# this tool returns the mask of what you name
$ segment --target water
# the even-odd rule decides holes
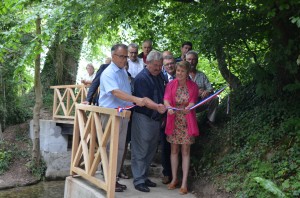
[[[64,196],[64,187],[65,181],[49,181],[47,182],[40,182],[37,184],[29,186],[21,187],[14,188],[6,190],[0,190],[0,198],[63,198]]]

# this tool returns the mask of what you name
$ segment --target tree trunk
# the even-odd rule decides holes
[[[42,104],[42,92],[40,76],[40,57],[41,59],[40,53],[36,55],[35,62],[35,74],[34,78],[35,98],[35,104],[33,114],[33,129],[34,133],[33,144],[32,157],[32,161],[34,165],[38,166],[40,162],[40,122],[39,124],[40,116],[40,111]],[[41,32],[41,19],[38,15],[38,17],[36,20],[36,36],[38,37],[40,36]],[[41,42],[39,37],[38,39],[37,49],[36,51],[40,52],[41,46]]]
[[[80,56],[82,44],[83,40],[82,37],[76,34],[68,37],[66,41],[61,42],[59,32],[55,36],[55,40],[49,50],[47,54],[45,63],[42,71],[41,78],[43,86],[43,90],[45,91],[49,90],[49,87],[55,85],[68,85],[76,83],[76,78],[78,67],[78,63]]]
[[[219,45],[216,50],[216,56],[218,63],[218,67],[223,77],[227,82],[229,84],[230,88],[235,89],[239,87],[241,83],[239,79],[228,69],[226,61],[226,57],[225,53],[223,49],[223,46]]]

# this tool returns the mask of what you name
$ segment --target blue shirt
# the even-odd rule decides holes
[[[157,76],[155,76],[151,75],[151,74],[147,68],[145,68],[137,75],[134,81],[134,95],[138,97],[147,97],[154,101],[155,103],[159,104],[163,104],[164,89],[165,81],[162,72]],[[135,107],[135,111],[139,113],[141,113],[148,116],[149,117],[154,120],[159,120],[161,119],[163,115],[154,110],[150,109],[146,107]]]
[[[99,106],[110,108],[115,108],[128,106],[132,105],[132,102],[128,102],[120,99],[116,97],[112,94],[112,91],[118,89],[130,95],[131,95],[131,88],[125,68],[121,69],[116,65],[112,62],[103,72],[101,75],[100,82],[100,89]]]

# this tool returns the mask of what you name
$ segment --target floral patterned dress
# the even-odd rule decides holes
[[[182,111],[176,111],[175,114],[176,115],[175,122],[175,126],[173,134],[167,136],[167,141],[173,144],[193,144],[195,141],[195,137],[191,136],[188,135],[187,123],[184,112]],[[188,91],[187,86],[178,86],[176,93],[175,99],[176,103],[176,108],[184,108],[188,105],[189,95]]]

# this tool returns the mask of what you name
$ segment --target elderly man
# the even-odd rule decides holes
[[[188,51],[192,50],[192,43],[188,41],[187,41],[183,42],[183,43],[181,47],[181,56],[177,58],[176,57],[176,62],[180,62],[181,61],[186,60],[186,55]]]
[[[133,96],[131,94],[131,87],[129,82],[127,73],[124,67],[126,66],[128,55],[128,49],[126,45],[122,44],[116,44],[111,48],[112,61],[109,66],[105,69],[101,75],[100,82],[100,89],[99,106],[110,108],[115,108],[128,106],[134,103],[139,106],[143,106],[147,103],[147,99],[151,103],[150,99]],[[126,138],[127,130],[128,119],[121,119],[119,131],[119,142],[118,146],[117,167],[117,176],[120,171],[121,164],[124,151]],[[117,182],[116,183],[116,192],[123,192],[127,187]],[[103,126],[105,126],[109,117],[104,115],[102,117]]]
[[[128,63],[128,67],[129,65],[128,71],[131,75],[132,78],[135,78],[138,73],[142,70],[144,69],[145,65],[142,59],[140,58],[138,58],[138,45],[134,43],[130,43],[128,47],[128,57],[129,55]]]
[[[160,130],[163,113],[167,110],[163,104],[164,86],[164,79],[161,71],[163,63],[162,54],[156,51],[151,51],[147,57],[147,67],[140,72],[136,77],[134,83],[134,95],[137,97],[146,97],[151,99],[155,102],[145,107],[136,107],[133,113],[131,133],[132,133],[131,140],[132,147],[131,166],[134,179],[133,183],[136,189],[143,192],[150,192],[149,187],[155,187],[157,184],[149,180],[148,175],[148,170],[156,151],[160,134]]]
[[[189,51],[186,55],[186,61],[188,61],[191,65],[191,70],[189,74],[191,79],[198,85],[199,90],[198,97],[199,95],[199,100],[206,98],[213,93],[213,89],[212,86],[207,77],[203,72],[199,71],[197,71],[198,58],[198,54],[194,51]],[[208,110],[207,117],[208,121],[207,124],[211,127],[215,126],[213,124],[215,120],[216,113],[219,102],[218,96],[205,104],[199,107],[198,107],[197,111],[199,111]]]
[[[146,65],[146,59],[148,55],[152,50],[152,41],[150,40],[145,40],[142,45],[142,51],[144,51],[137,56],[142,59],[143,59],[143,60]]]

